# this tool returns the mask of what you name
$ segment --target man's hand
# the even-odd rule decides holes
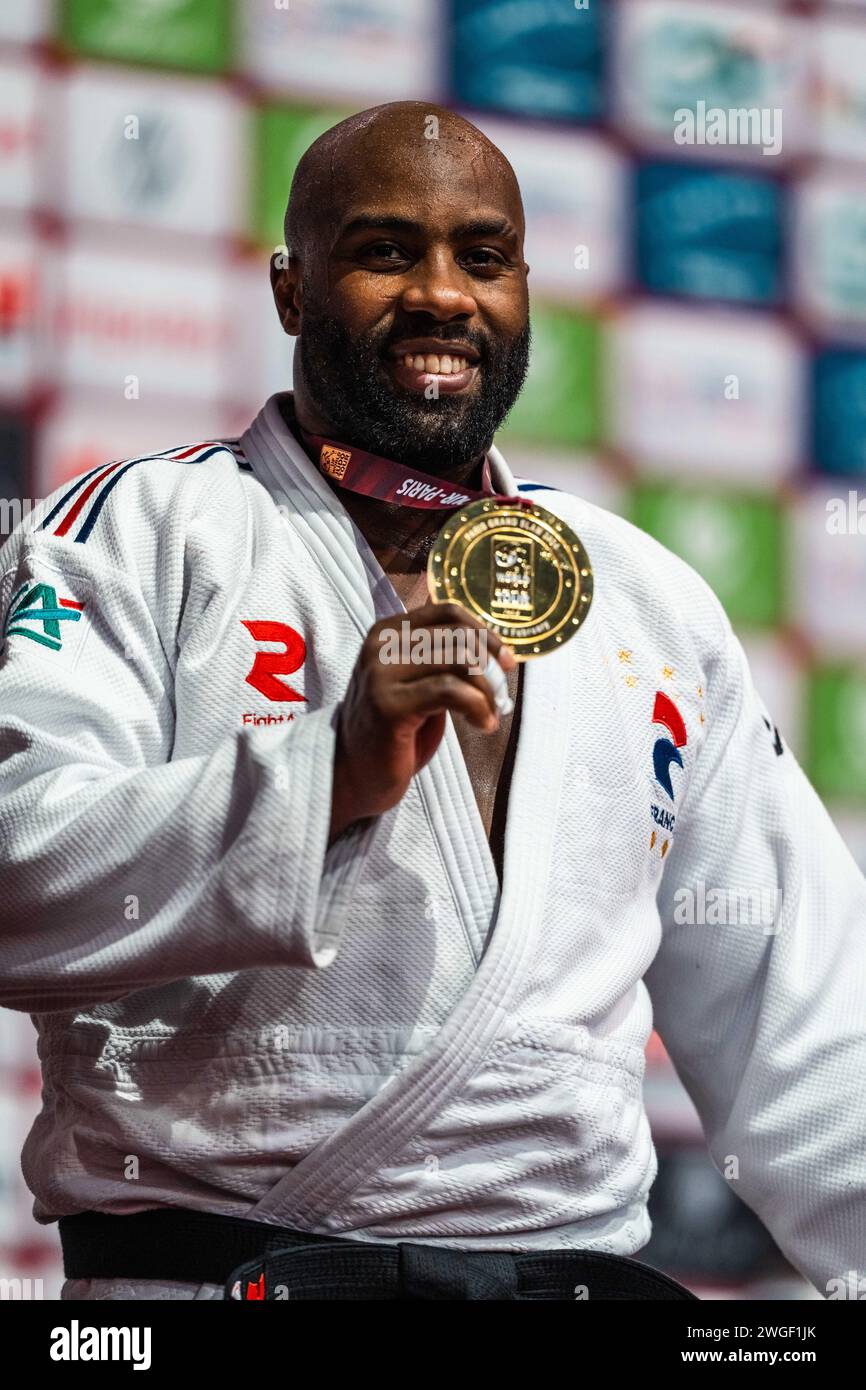
[[[447,663],[432,660],[392,663],[383,661],[383,632],[399,630],[402,622],[410,623],[408,649],[414,653],[420,644],[411,642],[415,633],[427,628],[432,648],[434,634],[464,630],[466,645],[452,635],[452,652],[472,654],[479,649],[494,657],[503,671],[515,669],[517,662],[510,648],[459,604],[430,602],[419,608],[379,620],[367,634],[340,710],[334,767],[330,840],[336,838],[351,822],[383,813],[399,802],[413,778],[433,756],[444,734],[447,711],[460,712],[479,729],[492,733],[499,725],[494,688],[471,661]]]

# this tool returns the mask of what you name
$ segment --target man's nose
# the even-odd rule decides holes
[[[471,316],[476,312],[477,304],[467,285],[466,274],[450,255],[441,254],[425,257],[417,262],[402,295],[402,308],[407,312],[424,312],[441,321],[460,316]]]

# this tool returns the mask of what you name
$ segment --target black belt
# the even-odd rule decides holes
[[[130,1279],[225,1284],[226,1298],[248,1300],[389,1300],[393,1299],[510,1300],[564,1299],[619,1300],[695,1299],[695,1295],[664,1274],[632,1259],[587,1251],[475,1252],[406,1243],[376,1244],[299,1232],[242,1218],[174,1208],[160,1208],[125,1216],[88,1212],[59,1219],[65,1274],[68,1279]]]

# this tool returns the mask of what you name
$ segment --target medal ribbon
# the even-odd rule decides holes
[[[489,498],[502,502],[532,508],[532,500],[521,496],[507,497],[495,492],[488,458],[484,459],[481,491],[450,482],[416,469],[411,469],[393,460],[380,457],[360,449],[309,433],[299,427],[302,437],[317,459],[320,470],[329,478],[348,490],[386,501],[418,509],[454,510],[472,501]]]

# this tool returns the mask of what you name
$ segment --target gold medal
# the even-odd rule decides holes
[[[589,558],[579,538],[564,521],[538,504],[527,507],[481,498],[450,514],[428,556],[428,585],[434,601],[456,601],[503,638],[519,661],[554,651],[576,633],[586,619],[592,601],[593,577]]]

